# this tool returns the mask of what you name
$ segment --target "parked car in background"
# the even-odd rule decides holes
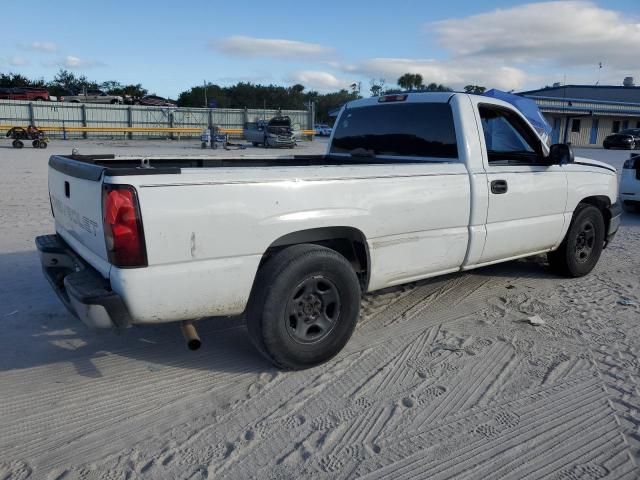
[[[330,136],[333,128],[326,124],[316,124],[314,128],[316,137],[317,136]]]
[[[123,97],[116,95],[110,95],[99,89],[87,89],[81,93],[61,96],[59,101],[74,103],[87,103],[110,104],[123,104]]]
[[[35,101],[49,101],[50,97],[49,93],[45,88],[33,87],[13,87],[9,88],[0,88],[0,99]]]
[[[133,101],[133,104],[137,105],[150,106],[177,107],[176,103],[168,99],[155,95],[147,95]]]
[[[267,147],[283,147],[294,148],[296,144],[296,140],[294,131],[291,125],[290,117],[286,116],[277,116],[268,121],[264,120],[259,120],[255,122],[247,122],[243,128],[244,138],[255,146],[261,145]]]
[[[633,149],[640,148],[640,128],[633,129],[626,129],[606,137],[603,143],[603,147],[606,149],[613,148]]]
[[[627,211],[632,212],[640,212],[640,154],[632,154],[630,158],[624,163],[621,176],[620,186],[619,190],[623,208]]]

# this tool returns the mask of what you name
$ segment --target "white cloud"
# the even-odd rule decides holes
[[[491,66],[473,61],[467,61],[463,62],[446,60],[399,58],[374,58],[341,67],[346,72],[372,78],[384,78],[387,85],[394,85],[399,77],[405,73],[418,73],[422,75],[424,83],[440,83],[450,87],[459,89],[469,84],[485,85],[505,90],[517,89],[523,86],[526,78],[525,72],[517,68],[506,66]]]
[[[637,48],[640,43],[640,23],[619,12],[599,7],[588,1],[554,1],[527,4],[456,19],[450,19],[428,24],[427,28],[435,31],[442,46],[458,57],[488,58],[520,64],[536,62],[566,66],[598,65],[600,61],[614,68],[624,69],[634,62],[639,55],[625,47]]]
[[[24,49],[38,51],[46,53],[53,53],[57,51],[58,47],[54,42],[46,41],[35,41],[28,44],[20,46]]]
[[[387,85],[394,85],[400,75],[408,72],[422,74],[425,83],[435,82],[459,89],[468,84],[475,84],[507,90],[543,85],[562,80],[565,73],[568,82],[594,84],[600,72],[601,83],[620,84],[624,76],[638,74],[640,67],[632,50],[640,44],[640,22],[619,12],[599,7],[590,1],[570,0],[526,4],[464,17],[425,24],[448,55],[444,60],[412,58],[374,58],[362,60],[349,65],[332,64],[333,67],[352,74],[373,78],[385,78]],[[598,63],[603,62],[604,68],[598,73]]]
[[[313,60],[327,57],[332,53],[332,49],[319,44],[281,39],[258,38],[245,36],[232,36],[221,40],[211,42],[211,47],[220,52],[228,55],[246,57],[266,57],[289,58],[299,58]]]
[[[8,65],[16,67],[21,66],[25,66],[29,64],[28,60],[22,57],[18,56],[13,56],[8,59]]]
[[[298,71],[291,74],[289,79],[291,83],[298,83],[303,85],[308,89],[312,90],[325,91],[334,90],[348,87],[351,82],[339,79],[334,75],[328,72],[320,71],[305,70],[303,71]]]
[[[105,65],[101,62],[92,60],[82,59],[76,56],[68,55],[65,57],[57,60],[48,62],[43,62],[43,65],[47,67],[59,67],[69,69],[84,69],[91,68]]]

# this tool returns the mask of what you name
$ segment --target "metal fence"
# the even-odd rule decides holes
[[[241,129],[245,122],[264,118],[268,119],[278,114],[290,116],[293,126],[303,130],[313,130],[313,110],[240,109],[176,108],[118,105],[111,105],[53,102],[5,101],[0,99],[0,128],[5,130],[13,126],[26,126],[32,124],[38,127],[55,127],[56,131],[49,131],[50,137],[79,138],[162,138],[175,134],[166,132],[154,132],[153,129],[182,128],[201,129],[211,125],[229,129]],[[68,131],[75,127],[116,128],[127,128],[148,129],[148,131],[123,132],[111,131]],[[194,131],[187,133],[180,133],[181,136],[198,136]]]

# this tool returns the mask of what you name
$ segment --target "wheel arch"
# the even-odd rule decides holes
[[[609,197],[605,195],[596,195],[583,198],[577,205],[584,204],[591,205],[597,208],[602,214],[605,226],[605,239],[609,232],[611,216],[611,201]]]
[[[264,253],[260,262],[259,269],[274,253],[291,246],[301,244],[313,244],[323,246],[339,253],[351,263],[360,281],[362,290],[365,291],[368,284],[371,270],[370,265],[370,255],[365,235],[362,231],[354,227],[340,226],[330,226],[296,231],[285,234],[272,242]]]

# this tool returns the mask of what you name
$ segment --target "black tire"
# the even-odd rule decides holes
[[[606,149],[610,149],[610,146],[607,144],[603,144],[603,148]]]
[[[15,148],[20,149],[24,147],[24,143],[22,141],[18,140],[14,140],[12,143],[12,146]]]
[[[35,148],[39,148],[39,140],[36,140],[32,141],[32,147]]]
[[[266,358],[279,368],[293,370],[305,369],[325,362],[335,356],[344,346],[351,336],[358,320],[361,296],[358,279],[350,263],[340,254],[330,249],[312,244],[302,244],[289,247],[276,253],[260,269],[257,275],[247,311],[247,325],[251,342]]]
[[[635,141],[631,143],[629,147],[630,150],[632,150],[636,149],[636,143]]]
[[[39,144],[39,148],[44,149],[46,149],[48,145],[46,141],[42,140],[40,140]]]
[[[563,241],[557,250],[548,254],[548,258],[551,268],[559,274],[570,277],[580,277],[590,273],[597,263],[603,250],[605,235],[605,227],[603,215],[599,209],[594,206],[586,204],[579,204],[575,211],[568,231]]]
[[[255,147],[257,147],[261,144],[258,142],[252,142],[252,145]]]

